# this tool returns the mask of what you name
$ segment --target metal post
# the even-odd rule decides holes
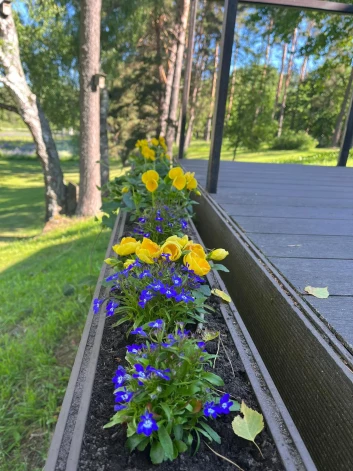
[[[198,0],[191,0],[190,17],[188,44],[187,56],[185,69],[184,82],[182,101],[181,122],[181,126],[178,157],[181,160],[184,156],[185,137],[185,133],[187,114],[187,110],[189,98],[190,87],[194,46],[195,24],[196,24],[197,6]]]
[[[221,51],[219,66],[217,77],[217,84],[215,104],[213,116],[212,127],[210,155],[208,165],[208,169],[206,189],[210,193],[216,193],[217,189],[223,133],[224,124],[228,91],[229,78],[232,54],[237,8],[238,4],[238,0],[225,0],[223,25],[222,28]]]
[[[337,166],[341,166],[345,167],[346,166],[353,140],[353,95],[352,95],[350,107],[349,112],[347,119],[344,137],[341,147],[339,156]]]

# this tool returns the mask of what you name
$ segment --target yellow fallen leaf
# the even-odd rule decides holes
[[[313,296],[321,299],[325,299],[329,297],[328,287],[324,287],[324,288],[308,286],[303,289],[307,292],[307,293]]]
[[[206,329],[202,332],[202,339],[206,342],[213,340],[219,336],[219,331],[213,331]]]
[[[229,295],[221,290],[217,289],[212,289],[210,293],[218,297],[219,297],[223,300],[229,303],[232,302],[232,301]]]

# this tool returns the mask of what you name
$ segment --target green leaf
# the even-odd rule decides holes
[[[63,288],[63,293],[65,296],[69,296],[73,295],[75,291],[75,287],[73,285],[69,284],[65,284]]]
[[[91,275],[87,275],[78,282],[79,286],[94,286],[97,282],[97,276]]]
[[[214,264],[212,267],[213,269],[218,271],[229,272],[228,268],[227,268],[222,264]]]
[[[203,374],[203,378],[205,379],[212,384],[216,386],[223,386],[224,384],[223,380],[219,376],[212,373],[208,373],[208,372]]]
[[[178,425],[174,425],[173,429],[174,435],[176,439],[177,440],[182,440],[183,434],[183,428],[181,424],[176,424]]]
[[[328,298],[329,296],[328,287],[321,288],[319,287],[313,287],[309,285],[310,286],[306,286],[304,289],[308,294],[312,295],[317,298],[324,299]]]
[[[209,296],[211,295],[211,291],[208,285],[201,285],[199,289],[197,290],[201,291],[202,294],[208,297]]]
[[[168,458],[173,461],[173,455],[174,453],[173,448],[173,444],[169,434],[168,433],[164,426],[160,426],[158,430],[158,434],[159,440],[163,448],[166,458]]]
[[[126,442],[126,446],[129,448],[130,452],[134,450],[141,442],[145,440],[146,437],[144,435],[140,435],[134,434],[128,438]]]
[[[181,453],[185,452],[188,448],[188,447],[183,441],[179,440],[175,440],[174,442],[179,452],[180,453]]]
[[[213,441],[214,441],[219,444],[221,443],[221,437],[207,424],[201,421],[200,426],[204,428],[205,431],[209,434]]]
[[[150,457],[153,464],[159,464],[163,462],[165,454],[164,450],[160,442],[157,441],[152,444],[150,452]]]
[[[232,422],[232,427],[235,434],[243,438],[253,442],[258,434],[263,430],[264,426],[263,416],[256,411],[246,406],[243,400],[241,406],[240,411],[243,415],[243,419],[241,416],[236,416]]]
[[[171,411],[169,407],[166,403],[161,403],[160,405],[163,410],[165,413],[168,420],[169,422],[171,418]]]
[[[240,409],[240,403],[236,401],[233,401],[233,403],[231,407],[228,409],[233,412],[241,410]]]
[[[144,451],[147,446],[150,442],[150,438],[149,437],[145,437],[145,438],[137,447],[138,450],[140,451]]]

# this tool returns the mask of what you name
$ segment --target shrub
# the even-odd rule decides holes
[[[272,149],[277,150],[308,150],[313,148],[318,145],[318,141],[313,138],[308,134],[303,131],[295,132],[290,130],[286,130],[280,137],[276,137],[272,145]]]

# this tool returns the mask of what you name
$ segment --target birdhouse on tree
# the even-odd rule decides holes
[[[12,10],[11,6],[12,0],[0,0],[1,1],[0,6],[0,12],[1,16],[5,17],[5,18],[9,16],[10,15]]]

